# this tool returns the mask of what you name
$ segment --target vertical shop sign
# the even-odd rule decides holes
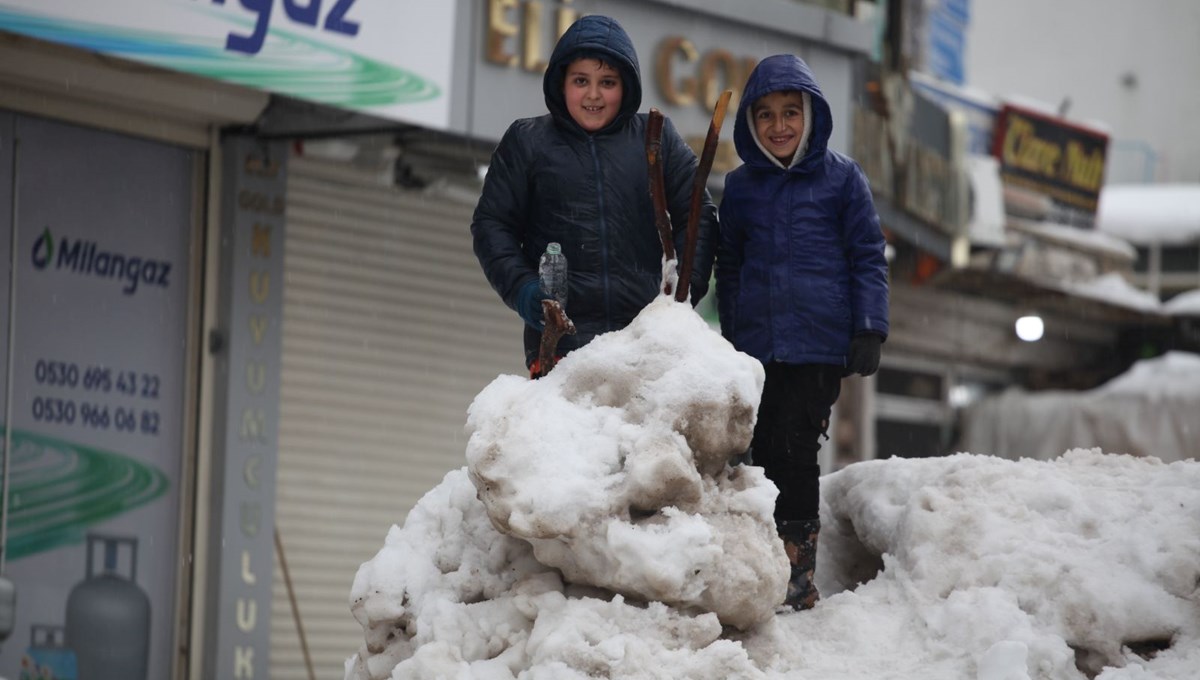
[[[239,137],[224,144],[226,188],[223,193],[223,231],[230,250],[225,253],[228,314],[226,325],[228,337],[223,446],[218,507],[220,535],[213,545],[219,561],[217,572],[219,580],[213,617],[216,639],[215,665],[205,676],[244,680],[267,679],[273,555],[275,473],[278,453],[279,378],[280,370],[286,145],[279,142],[265,143]]]
[[[181,464],[183,453],[189,246],[193,221],[193,153],[179,148],[35,118],[13,116],[12,140],[4,145],[5,178],[17,189],[0,195],[0,210],[16,217],[0,237],[16,277],[3,276],[3,297],[12,301],[12,372],[10,485],[8,513],[7,574],[17,585],[16,628],[0,653],[0,677],[49,677],[41,664],[53,655],[59,667],[76,667],[81,678],[113,673],[136,680],[168,677],[174,661]],[[47,657],[47,639],[54,640],[54,654]],[[108,653],[119,655],[119,665],[104,659]]]

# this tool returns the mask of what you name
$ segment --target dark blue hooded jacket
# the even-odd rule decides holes
[[[720,211],[720,242],[716,265],[717,300],[722,333],[735,347],[765,362],[776,361],[797,364],[827,364],[845,366],[851,337],[862,332],[888,333],[888,281],[883,238],[865,175],[853,160],[826,147],[832,128],[831,111],[806,63],[792,55],[776,55],[763,60],[750,75],[739,105],[734,126],[734,145],[744,164],[727,175]],[[757,144],[750,115],[751,104],[768,93],[787,90],[806,92],[807,145],[788,168],[765,153]]]
[[[553,52],[542,83],[549,115],[514,121],[494,152],[472,225],[474,249],[489,282],[507,304],[515,309],[518,290],[537,277],[537,262],[548,242],[559,241],[568,261],[569,281],[567,313],[577,327],[577,335],[563,337],[558,346],[560,354],[589,342],[597,334],[625,327],[658,293],[662,277],[662,249],[655,225],[650,197],[645,144],[647,115],[637,113],[642,94],[638,60],[630,38],[615,20],[595,14],[581,18],[562,35]],[[572,119],[566,107],[563,89],[566,66],[579,57],[599,58],[620,71],[623,85],[621,109],[610,125],[590,135]],[[668,120],[663,127],[662,151],[668,206],[674,227],[676,251],[682,251],[697,159]],[[696,302],[707,292],[717,238],[716,211],[706,192],[690,292]],[[526,325],[525,340],[527,364],[536,357],[539,333]]]

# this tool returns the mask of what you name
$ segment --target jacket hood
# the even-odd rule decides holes
[[[543,78],[543,89],[547,108],[556,119],[576,130],[580,129],[567,111],[563,89],[566,67],[580,55],[601,58],[620,72],[623,86],[622,103],[619,113],[610,124],[598,132],[602,133],[621,125],[638,110],[641,104],[642,92],[639,63],[631,39],[615,19],[599,15],[589,15],[581,18],[569,27],[556,44]]]
[[[796,55],[784,54],[768,57],[759,63],[749,77],[740,100],[734,126],[734,143],[739,156],[746,165],[756,168],[768,169],[782,165],[763,149],[756,138],[750,118],[750,109],[753,103],[764,95],[778,91],[799,91],[805,94],[805,139],[798,150],[799,158],[794,158],[789,168],[805,169],[824,154],[832,128],[832,116],[831,111],[808,65]]]

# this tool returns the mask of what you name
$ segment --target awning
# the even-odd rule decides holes
[[[1053,314],[1085,321],[1131,325],[1170,326],[1171,318],[1160,307],[1155,308],[1118,295],[1102,300],[1103,287],[1086,284],[1040,281],[998,270],[970,267],[944,270],[931,277],[929,284],[942,289],[999,301],[1047,314]],[[1109,283],[1111,279],[1100,277],[1096,282]]]

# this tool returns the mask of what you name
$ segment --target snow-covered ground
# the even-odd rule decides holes
[[[575,352],[542,381],[503,376],[479,394],[469,413],[467,467],[451,472],[409,514],[403,527],[393,527],[376,557],[361,566],[351,592],[351,609],[364,628],[364,645],[347,661],[346,678],[569,679],[579,678],[1024,680],[1196,678],[1200,667],[1200,464],[1073,450],[1051,461],[1011,460],[967,454],[944,458],[863,462],[824,477],[817,579],[825,598],[810,612],[779,611],[787,560],[770,524],[775,488],[755,466],[728,467],[723,461],[747,445],[762,378],[761,366],[733,349],[684,305],[661,299],[650,305],[633,325]]]

